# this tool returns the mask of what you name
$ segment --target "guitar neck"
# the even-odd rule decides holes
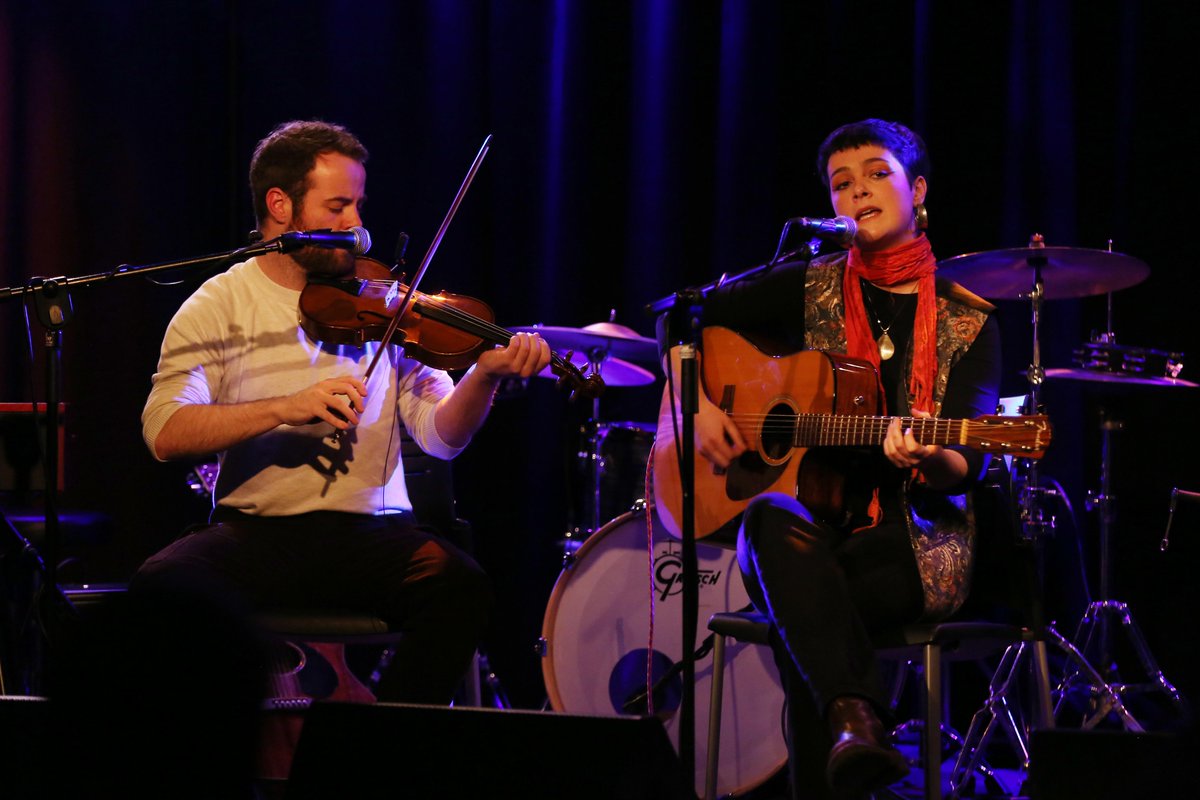
[[[793,446],[797,447],[882,445],[893,417],[834,415],[824,414],[798,414],[795,419]],[[900,417],[902,429],[912,429],[916,439],[922,443],[944,445],[971,444],[967,435],[970,420],[917,417]]]

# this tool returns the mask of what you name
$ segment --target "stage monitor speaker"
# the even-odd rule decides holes
[[[454,708],[413,705],[317,703],[308,709],[285,792],[286,799],[376,797],[382,785],[411,797],[501,797],[624,800],[695,798],[661,722],[653,717],[590,717],[547,712]]]
[[[0,796],[8,800],[31,800],[48,796],[50,783],[46,774],[52,746],[50,706],[46,698],[38,697],[4,695],[0,697],[0,782]]]
[[[1117,731],[1047,730],[1033,733],[1027,794],[1030,800],[1061,800],[1065,798],[1085,798],[1089,800],[1128,800],[1134,798],[1200,797],[1200,786],[1192,762],[1196,741],[1194,734],[1159,733],[1134,733]]]

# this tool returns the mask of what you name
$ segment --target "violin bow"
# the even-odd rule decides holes
[[[399,303],[398,308],[381,339],[380,345],[370,363],[363,380],[367,382],[399,324],[400,320],[415,294],[417,287],[424,275],[449,226],[477,173],[489,149],[492,137],[490,133],[485,139],[456,194],[448,211],[424,256],[419,267],[410,284],[407,292]]]

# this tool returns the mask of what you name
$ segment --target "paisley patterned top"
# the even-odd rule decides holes
[[[974,552],[974,525],[969,493],[955,496],[929,490],[918,482],[910,480],[902,499],[906,522],[924,588],[924,619],[934,620],[949,616],[963,604],[969,591]],[[935,417],[940,414],[951,371],[975,341],[994,307],[953,282],[937,279],[937,370],[934,388]],[[808,267],[805,280],[805,347],[843,354],[846,349],[842,289],[847,253],[840,253],[814,260]],[[912,356],[910,347],[904,377],[907,386]]]

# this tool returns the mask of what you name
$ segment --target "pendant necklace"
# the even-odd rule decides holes
[[[876,339],[881,361],[889,360],[895,353],[895,346],[889,335],[889,331],[896,321],[904,307],[902,303],[886,327],[884,326],[878,315],[874,311],[868,291],[864,289],[862,295],[866,303],[867,309],[881,330],[881,335]]]

